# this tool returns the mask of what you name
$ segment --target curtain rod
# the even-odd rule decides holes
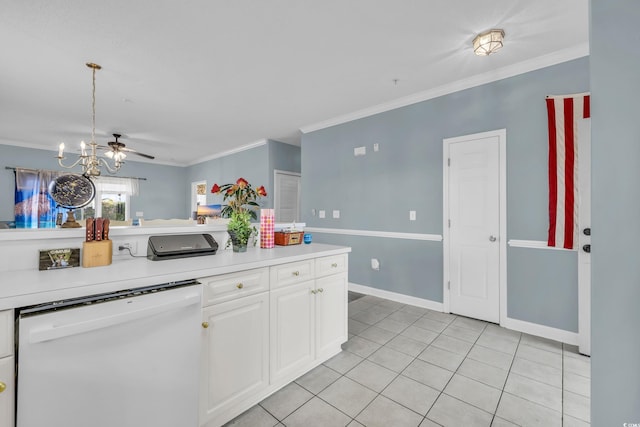
[[[65,171],[53,170],[40,169],[24,168],[20,167],[20,168],[5,166],[6,171],[7,170],[11,170],[15,171],[16,169],[20,169],[28,171],[41,172],[39,171],[48,172],[63,172]],[[147,180],[147,178],[139,177],[130,177],[114,176],[112,177],[119,178],[135,179],[140,180]],[[110,177],[112,176],[108,176],[106,177]]]

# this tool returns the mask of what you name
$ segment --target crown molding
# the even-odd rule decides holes
[[[407,96],[323,121],[300,128],[300,131],[304,134],[352,121],[399,108],[485,84],[522,74],[539,69],[587,56],[589,55],[589,43],[584,43],[573,47],[557,51],[528,60],[477,75],[461,80]]]
[[[196,161],[188,163],[183,166],[192,166],[198,164],[215,159],[227,156],[258,147],[267,144],[268,139],[262,139],[257,141],[237,148],[200,158]]]

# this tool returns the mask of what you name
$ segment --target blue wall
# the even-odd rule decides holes
[[[186,168],[186,180],[188,187],[191,182],[206,181],[209,191],[215,182],[219,185],[234,182],[241,177],[249,181],[254,188],[264,185],[267,191],[267,197],[259,201],[262,208],[273,208],[273,173],[274,169],[296,172],[300,172],[300,158],[301,152],[300,147],[287,144],[272,140],[268,140],[265,144],[243,151],[199,163]],[[222,196],[207,193],[207,204],[222,203]],[[190,205],[190,195],[186,206]]]
[[[140,195],[131,198],[130,212],[133,218],[136,211],[143,211],[145,219],[189,218],[191,213],[190,202],[190,182],[206,180],[209,188],[215,183],[221,184],[235,181],[240,177],[244,177],[255,187],[264,185],[269,195],[259,202],[262,206],[268,208],[273,206],[273,169],[295,172],[301,172],[300,147],[268,139],[265,144],[249,149],[187,167],[160,165],[151,163],[127,161],[117,176],[131,176],[148,178],[140,181]],[[14,219],[13,206],[15,181],[13,172],[4,166],[54,170],[61,170],[55,158],[57,152],[6,145],[0,145],[0,221],[10,221]],[[222,203],[222,197],[207,193],[208,204]]]
[[[140,180],[140,194],[131,198],[130,212],[133,217],[136,211],[143,211],[145,219],[168,218],[188,218],[188,211],[184,208],[186,204],[184,168],[150,163],[127,161],[117,175],[147,178],[147,181]],[[0,221],[12,221],[14,217],[13,208],[15,179],[13,171],[4,169],[6,167],[17,167],[53,170],[63,170],[58,166],[56,158],[58,152],[5,145],[0,145]]]
[[[591,423],[595,426],[617,426],[640,422],[640,284],[640,265],[637,248],[640,241],[640,199],[638,189],[640,181],[640,126],[638,103],[640,96],[640,53],[639,42],[640,3],[635,0],[591,0],[591,56],[590,60],[592,99],[592,249],[592,381],[591,386],[592,412]]]
[[[302,140],[303,197],[302,201],[303,221],[312,227],[435,234],[442,234],[442,202],[443,198],[442,139],[504,128],[507,132],[507,239],[530,240],[547,240],[547,119],[544,99],[546,95],[582,92],[589,90],[589,58],[581,58],[328,128],[304,134]],[[577,285],[575,253],[564,254],[537,249],[510,248],[508,254],[508,317],[577,332]],[[442,302],[442,243],[326,234],[313,239],[350,245],[354,248],[350,260],[350,282]],[[520,273],[525,260],[544,268],[553,267],[558,275],[550,284],[547,277],[531,276]],[[380,272],[371,271],[369,258],[380,258]],[[353,149],[360,146],[367,147],[367,156],[354,157]],[[327,211],[325,220],[313,215],[312,209]],[[409,221],[409,210],[417,210],[417,221]],[[332,219],[331,211],[340,209],[340,219]],[[380,152],[373,152],[373,143],[379,144]],[[399,279],[387,271],[402,272]],[[530,296],[537,292],[539,296],[533,301]]]

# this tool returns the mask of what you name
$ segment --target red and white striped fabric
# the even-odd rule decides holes
[[[578,235],[578,120],[590,118],[590,94],[579,94],[579,95],[547,96],[546,101],[548,115],[549,145],[549,217],[548,246],[569,249],[577,248]]]

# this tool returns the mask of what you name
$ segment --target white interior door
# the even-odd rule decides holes
[[[300,206],[301,178],[300,174],[292,172],[277,171],[277,169],[274,174],[274,200],[275,218],[278,223],[299,221],[300,217]]]
[[[446,168],[445,220],[448,231],[445,235],[448,252],[445,257],[445,275],[447,280],[449,311],[458,314],[497,323],[500,321],[501,232],[503,228],[500,220],[501,206],[500,134],[486,133],[460,138],[445,140],[445,152],[448,156]]]

